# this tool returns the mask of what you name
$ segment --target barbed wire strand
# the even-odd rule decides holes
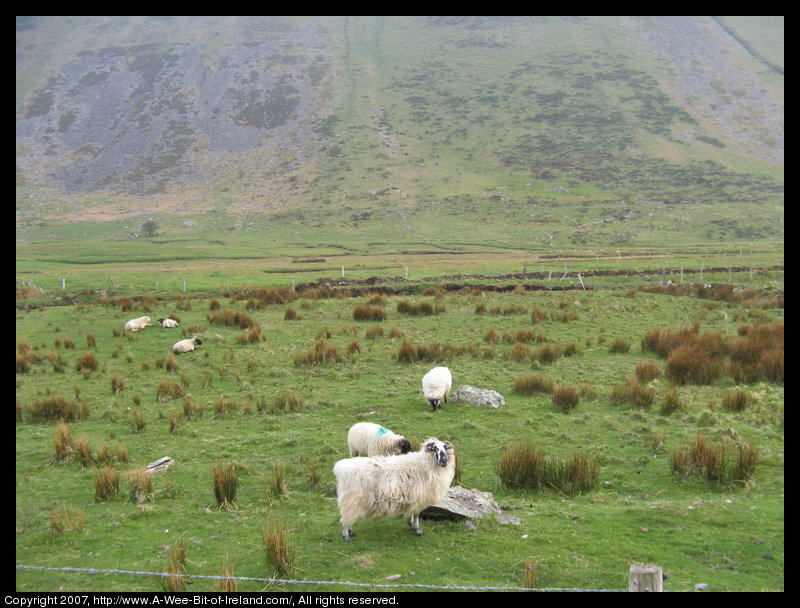
[[[543,592],[614,592],[622,590],[595,590],[575,588],[538,588],[506,587],[448,586],[401,583],[359,583],[347,581],[321,581],[247,577],[189,574],[181,574],[162,572],[133,571],[112,569],[97,569],[66,567],[44,567],[17,565],[16,569],[25,570],[54,571],[77,573],[102,574],[121,574],[141,576],[174,577],[219,580],[230,580],[287,584],[324,585],[338,585],[358,587],[380,588],[416,588],[467,591],[520,591]]]

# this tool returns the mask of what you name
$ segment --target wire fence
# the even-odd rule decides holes
[[[432,585],[401,583],[360,583],[348,581],[325,581],[246,577],[231,576],[180,574],[161,572],[134,571],[113,569],[99,569],[64,567],[48,567],[17,565],[18,570],[54,571],[58,572],[96,574],[112,574],[155,577],[176,577],[192,579],[246,581],[270,584],[342,586],[352,588],[368,588],[374,590],[397,589],[416,589],[462,591],[517,591],[540,592],[620,592],[626,590],[605,590],[574,588],[529,588],[525,587]]]

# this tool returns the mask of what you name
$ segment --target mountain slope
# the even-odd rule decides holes
[[[778,18],[600,17],[577,18],[417,17],[90,17],[36,17],[17,20],[17,223],[19,240],[64,239],[93,233],[96,221],[105,223],[104,237],[123,238],[139,231],[144,218],[156,218],[163,233],[179,236],[265,234],[276,240],[415,240],[511,242],[528,246],[755,239],[783,238],[783,55],[774,42]]]

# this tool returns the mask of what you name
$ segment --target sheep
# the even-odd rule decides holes
[[[195,346],[198,346],[202,344],[202,341],[196,337],[191,338],[182,340],[174,344],[172,350],[176,353],[184,353],[189,352],[195,350]]]
[[[165,319],[161,317],[158,321],[160,325],[164,328],[175,328],[179,326],[178,322],[176,320],[169,318]]]
[[[378,424],[367,422],[363,422],[353,425],[348,431],[348,441],[349,453],[351,457],[362,456],[385,456],[395,454],[404,454],[411,451],[411,444],[407,439]]]
[[[452,385],[452,376],[450,370],[446,367],[435,367],[425,374],[422,380],[422,388],[423,394],[434,410],[440,407],[442,399],[447,403],[447,395],[451,389]]]
[[[139,318],[130,320],[126,323],[124,327],[125,331],[137,331],[144,328],[149,325],[151,320],[149,316],[144,316]]]
[[[428,507],[441,501],[452,482],[455,472],[455,454],[451,443],[430,437],[422,445],[419,451],[401,455],[347,458],[334,463],[333,472],[337,480],[337,500],[343,539],[348,542],[355,536],[352,526],[361,519],[400,516],[406,517],[410,527],[419,537],[423,534],[419,522],[419,514]]]

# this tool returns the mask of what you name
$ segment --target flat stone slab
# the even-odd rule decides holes
[[[494,501],[493,496],[490,492],[483,492],[476,489],[466,489],[460,486],[449,487],[444,498],[438,503],[427,508],[419,516],[423,518],[436,520],[446,519],[455,520],[480,517],[501,512],[499,505]]]

